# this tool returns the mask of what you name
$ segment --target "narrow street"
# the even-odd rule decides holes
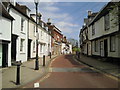
[[[39,87],[37,88],[118,88],[118,81],[104,75],[92,69],[87,66],[86,66],[81,63],[76,62],[73,57],[73,55],[63,55],[58,57],[52,61],[49,67],[49,71],[48,74],[38,80],[35,81],[27,84],[28,85],[23,86],[23,88],[34,88],[34,83],[39,83]]]

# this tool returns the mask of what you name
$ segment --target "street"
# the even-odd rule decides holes
[[[92,69],[85,65],[81,63],[76,62],[73,57],[73,55],[62,55],[58,57],[51,62],[49,66],[49,70],[48,74],[47,74],[41,78],[32,82],[29,83],[22,87],[25,88],[34,88],[34,83],[39,83],[39,87],[36,88],[116,88],[120,87],[118,85],[118,80],[113,79]]]

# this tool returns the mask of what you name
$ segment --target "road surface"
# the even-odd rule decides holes
[[[120,87],[118,85],[118,80],[113,79],[109,77],[108,77],[105,75],[96,71],[81,63],[76,62],[73,57],[73,55],[63,55],[56,58],[56,59],[52,61],[49,67],[49,71],[48,74],[38,80],[35,81],[27,84],[28,85],[23,86],[23,88],[33,88],[37,86],[36,84],[39,84],[39,88],[116,88]]]

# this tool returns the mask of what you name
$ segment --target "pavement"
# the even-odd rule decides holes
[[[45,76],[38,79],[34,81],[29,83],[22,87],[23,88],[94,88],[96,90],[95,88],[106,88],[105,90],[108,88],[117,88],[119,87],[118,80],[116,80],[112,78],[108,77],[105,75],[95,70],[90,68],[89,66],[85,65],[84,64],[77,61],[73,58],[73,55],[62,55],[58,57],[51,62],[49,66],[49,71]]]
[[[99,58],[87,57],[86,55],[80,54],[80,58],[79,60],[75,54],[74,57],[79,61],[91,67],[101,71],[102,73],[106,73],[113,76],[117,78],[120,78],[120,61],[111,61],[113,62],[109,61],[103,61],[103,60]]]
[[[2,87],[3,88],[17,88],[23,85],[29,83],[27,82],[31,82],[43,76],[47,71],[49,63],[55,58],[57,57],[57,55],[53,55],[51,58],[47,56],[46,59],[46,66],[43,66],[43,59],[41,58],[39,58],[39,70],[35,70],[34,67],[35,69],[35,59],[32,59],[26,62],[22,63],[20,70],[20,85],[16,85],[16,66],[13,66],[5,68],[0,69],[0,74],[1,72],[0,76],[2,80],[0,80],[2,84],[0,84]]]

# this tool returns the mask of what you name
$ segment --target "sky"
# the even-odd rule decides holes
[[[55,26],[61,30],[63,35],[64,35],[68,38],[73,38],[77,40],[79,40],[79,35],[80,29],[82,26],[84,21],[84,18],[88,17],[87,16],[87,11],[90,10],[93,12],[97,12],[101,10],[105,4],[109,3],[107,2],[39,2],[38,10],[42,15],[42,20],[46,22],[48,18],[52,18],[51,19],[52,24],[57,25]],[[31,9],[31,13],[35,13],[35,4],[32,2],[20,2],[20,4],[22,4],[26,5]]]

